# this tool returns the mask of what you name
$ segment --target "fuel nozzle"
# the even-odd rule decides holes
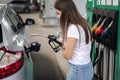
[[[60,49],[61,46],[62,48],[62,43],[59,41],[58,41],[56,36],[52,35],[48,35],[49,42],[48,40],[48,42],[52,49],[57,53]]]

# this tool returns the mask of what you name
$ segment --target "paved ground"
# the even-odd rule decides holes
[[[48,43],[48,39],[43,37],[31,37],[30,39],[31,43],[33,41],[39,41],[37,42],[41,43],[41,50],[37,53],[33,53],[31,54],[34,65],[34,80],[65,80],[66,75],[68,70],[68,66],[67,62],[61,55],[61,51],[60,51],[57,53],[55,53],[49,45]],[[33,13],[29,14],[20,14],[20,15],[25,22],[26,17],[27,18],[31,18],[35,19],[35,23],[36,21],[35,25],[28,26],[30,27],[30,34],[34,33],[38,33],[46,35],[53,34],[53,35],[56,34],[57,31],[59,31],[59,27],[58,26],[50,27],[52,26],[48,27],[44,27],[40,26],[42,24],[42,20],[39,17],[39,13]]]

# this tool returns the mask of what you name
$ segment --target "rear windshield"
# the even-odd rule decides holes
[[[1,24],[0,25],[0,43],[4,42],[3,41],[2,31]]]

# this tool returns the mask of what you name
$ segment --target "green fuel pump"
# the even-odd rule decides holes
[[[86,3],[87,8],[87,12],[88,22],[92,27],[91,28],[91,32],[92,30],[94,40],[92,52],[92,60],[94,68],[95,73],[94,78],[93,80],[120,80],[120,26],[119,22],[120,18],[120,0],[87,0],[87,5]],[[102,21],[104,25],[102,27],[102,23],[101,25],[98,25],[98,22],[100,18],[101,17],[104,16],[106,17],[106,20],[102,20]],[[99,19],[97,18],[98,16],[99,18]],[[104,47],[99,47],[102,46]]]

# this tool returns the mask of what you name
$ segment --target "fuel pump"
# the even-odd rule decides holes
[[[94,14],[93,18],[94,18],[101,16],[99,19],[101,18],[100,22],[99,20],[97,21],[95,25],[98,24],[100,24],[99,26],[95,27],[95,28],[94,30],[94,25],[91,29],[92,32],[94,36],[93,36],[95,44],[95,49],[93,65],[94,67],[94,79],[92,80],[114,80],[115,63],[116,57],[117,36],[117,32],[118,20],[118,11],[109,10],[97,9],[95,13]],[[99,11],[99,13],[96,12]],[[96,19],[92,19],[94,20]],[[96,21],[92,21],[94,22]],[[99,23],[97,22],[99,21]]]

